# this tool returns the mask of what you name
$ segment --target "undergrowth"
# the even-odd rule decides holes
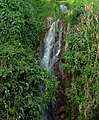
[[[56,82],[54,78],[49,73],[39,66],[34,56],[34,52],[38,46],[37,36],[44,30],[44,25],[43,27],[44,20],[47,16],[47,14],[51,11],[46,12],[49,8],[48,4],[40,0],[0,0],[0,14],[1,12],[0,19],[0,120],[4,119],[7,120],[21,120],[19,119],[28,120],[38,120],[40,116],[41,105],[47,106],[50,101],[54,99],[54,92],[56,84]],[[41,90],[39,86],[40,84],[44,84],[45,92],[41,95]]]
[[[95,111],[99,113],[99,111],[97,111],[97,109],[99,106],[99,61],[99,25],[97,19],[96,21],[96,16],[93,12],[91,8],[92,8],[92,4],[91,6],[86,5],[88,6],[83,7],[83,13],[81,13],[75,21],[75,9],[68,17],[67,15],[67,19],[71,20],[67,22],[65,28],[66,26],[66,37],[65,42],[68,43],[68,46],[66,50],[63,55],[66,63],[63,66],[65,70],[69,72],[72,76],[70,87],[66,88],[65,93],[65,94],[68,98],[70,100],[71,106],[69,115],[71,120],[74,120],[75,118],[75,111],[79,113],[77,113],[77,120],[89,120],[94,119],[93,116],[99,118],[99,116],[95,116]],[[72,17],[72,21],[70,18]],[[66,18],[63,19],[65,19],[64,22],[66,19]],[[74,18],[73,16],[74,14]]]

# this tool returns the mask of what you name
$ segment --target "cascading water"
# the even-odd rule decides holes
[[[57,72],[56,68],[56,64],[59,58],[58,59],[61,50],[62,38],[62,30],[63,28],[60,20],[59,19],[55,22],[53,22],[47,34],[44,39],[43,43],[42,47],[43,46],[41,50],[40,61],[41,66],[45,68],[45,69],[49,71],[54,75],[56,76],[56,72]],[[55,114],[54,107],[51,103],[49,106],[49,108],[46,113],[44,109],[42,109],[43,114],[47,114],[47,116],[45,115],[41,116],[41,120],[55,120],[56,116]]]
[[[58,26],[60,22],[59,18],[56,22],[53,22],[48,32],[48,35],[45,36],[43,43],[43,49],[42,47],[43,51],[41,52],[43,52],[41,56],[40,62],[41,66],[42,66],[47,70],[51,72],[51,73],[55,75],[54,66],[58,59],[59,54],[61,50],[62,35],[62,26],[61,24],[58,29]],[[58,32],[60,33],[56,33],[56,30],[60,31]]]
[[[40,62],[41,66],[45,68],[45,69],[49,71],[54,75],[57,77],[57,65],[59,68],[59,64],[57,64],[59,59],[59,55],[61,51],[62,41],[62,33],[63,27],[61,23],[61,20],[58,19],[57,21],[53,22],[48,32],[45,36],[43,41],[40,53],[41,53],[40,58]],[[59,101],[60,103],[60,96],[55,96],[57,97],[56,104],[54,105],[52,105],[52,102],[49,106],[48,110],[46,112],[46,110],[42,108],[42,111],[41,111],[43,115],[42,115],[40,120],[60,120],[60,118],[57,119],[57,110],[54,110],[58,108],[58,106],[57,108]],[[60,5],[61,10],[63,13],[64,15],[67,11],[67,7],[63,5]],[[61,94],[62,96],[64,95],[62,94]],[[59,95],[59,90],[58,93]]]
[[[63,30],[62,24],[59,23],[61,22],[59,19],[55,22],[53,22],[49,30],[47,35],[45,37],[43,43],[43,45],[40,57],[40,62],[41,66],[42,66],[47,70],[51,72],[51,73],[55,75],[54,72],[54,66],[58,59],[59,54],[61,50],[62,34],[62,28]],[[60,5],[60,6],[62,13],[66,14],[67,12],[67,7],[64,5]],[[57,29],[59,32],[56,32]]]

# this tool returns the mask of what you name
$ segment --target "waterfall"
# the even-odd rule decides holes
[[[58,70],[56,69],[60,67],[59,59],[60,61],[59,56],[61,51],[62,41],[62,33],[63,27],[60,19],[58,19],[58,20],[52,23],[50,28],[48,32],[46,34],[43,41],[40,53],[40,65],[50,72],[55,76],[57,77]],[[61,101],[63,100],[59,97],[64,96],[61,92],[61,95],[59,90],[57,91],[56,91],[58,95],[58,97],[56,94],[56,103],[55,105],[49,104],[49,106],[48,110],[45,110],[43,107],[41,111],[43,115],[42,114],[40,120],[60,120],[60,118],[57,119],[57,109],[60,102]],[[67,8],[68,7],[64,5],[60,5],[60,8],[63,14],[66,14],[68,12]],[[40,86],[41,88],[43,87],[41,86]]]
[[[45,68],[45,69],[49,71],[54,75],[56,76],[57,71],[56,69],[57,65],[56,63],[58,62],[60,51],[61,53],[62,37],[62,30],[63,28],[60,20],[59,19],[55,22],[53,22],[48,32],[45,36],[43,42],[41,46],[42,46],[40,58],[40,62],[41,66]],[[55,114],[54,107],[52,104],[50,104],[48,109],[46,113],[46,110],[42,109],[42,113],[45,114],[41,116],[41,120],[55,120],[56,116]]]
[[[43,53],[41,56],[40,62],[41,66],[45,68],[45,69],[49,71],[53,74],[56,75],[53,73],[55,73],[54,69],[55,67],[55,63],[57,62],[59,54],[60,54],[61,49],[62,35],[62,25],[59,23],[61,22],[59,19],[55,22],[53,22],[47,34],[48,35],[45,35],[43,43],[43,49],[42,47]],[[59,32],[56,32],[57,31]]]

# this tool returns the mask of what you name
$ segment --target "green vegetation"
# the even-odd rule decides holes
[[[35,58],[34,54],[38,47],[38,37],[45,29],[44,23],[47,17],[52,16],[56,20],[57,18],[61,18],[64,26],[64,38],[65,38],[64,42],[69,44],[66,50],[63,54],[63,58],[65,59],[65,63],[63,65],[64,69],[72,76],[70,82],[65,82],[70,85],[66,85],[65,91],[65,95],[68,99],[70,104],[69,117],[70,120],[74,120],[76,115],[76,120],[95,120],[99,119],[99,58],[99,20],[96,20],[96,17],[99,17],[99,0],[45,0],[47,1],[41,0],[0,0],[0,14],[1,12],[0,19],[0,120],[21,120],[19,119],[26,120],[39,120],[40,116],[41,106],[47,107],[50,102],[56,100],[54,95],[57,83],[54,77],[48,72],[41,67],[40,66]],[[59,4],[63,4],[67,5],[69,9],[66,15],[62,14],[59,8]],[[42,92],[40,85],[43,85],[44,89],[42,94]]]
[[[54,92],[56,84],[56,82],[53,77],[49,73],[39,66],[34,56],[34,53],[37,48],[38,43],[37,42],[37,38],[40,33],[44,30],[43,20],[47,17],[47,15],[50,11],[47,14],[45,10],[49,9],[48,5],[43,2],[35,0],[0,0],[0,14],[1,12],[0,19],[0,119],[13,120],[25,119],[28,120],[35,118],[34,119],[38,120],[39,118],[40,111],[42,103],[45,107],[52,100],[54,99]],[[44,94],[41,94],[41,90],[39,86],[41,84],[45,87],[45,91]]]
[[[77,119],[78,120],[98,120],[99,118],[99,91],[99,41],[99,20],[96,19],[97,18],[99,19],[99,1],[97,0],[80,0],[82,1],[76,0],[54,0],[56,7],[60,4],[64,4],[68,6],[68,13],[65,15],[61,13],[60,14],[59,8],[56,8],[56,17],[60,15],[63,22],[64,28],[64,36],[66,45],[66,47],[68,42],[68,46],[64,52],[62,57],[65,59],[65,64],[64,62],[63,67],[72,77],[69,83],[68,81],[66,78],[66,84],[68,83],[70,85],[66,85],[65,93],[66,97],[68,98],[70,103],[69,118],[71,120]]]
[[[69,115],[71,120],[74,120],[76,114],[78,113],[77,118],[75,119],[80,120],[95,120],[96,118],[99,119],[99,116],[96,114],[99,113],[99,109],[97,112],[97,108],[99,107],[99,72],[98,74],[99,68],[99,56],[98,58],[99,52],[99,25],[97,20],[96,22],[96,16],[97,10],[95,7],[96,3],[92,4],[85,4],[85,6],[79,2],[79,5],[75,2],[78,2],[75,0],[74,4],[79,6],[75,8],[76,9],[72,7],[72,13],[70,13],[67,17],[63,18],[65,22],[66,36],[65,42],[68,43],[68,46],[66,50],[63,55],[66,62],[63,66],[65,70],[69,72],[70,73],[72,77],[70,85],[70,87],[66,88],[65,94],[68,98],[71,104],[70,111]],[[99,6],[98,2],[97,3]],[[95,116],[94,118],[92,117]]]

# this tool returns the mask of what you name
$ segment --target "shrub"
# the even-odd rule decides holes
[[[75,116],[75,112],[78,111],[78,118],[75,118],[78,120],[89,119],[87,120],[92,119],[93,113],[95,116],[95,112],[96,111],[99,105],[99,95],[98,97],[99,91],[99,85],[98,78],[99,80],[98,74],[99,76],[98,70],[99,66],[98,61],[99,57],[98,56],[99,48],[98,38],[99,40],[98,29],[98,21],[96,21],[96,18],[94,13],[93,12],[92,6],[90,7],[88,5],[86,6],[82,16],[79,16],[79,19],[78,24],[74,23],[75,24],[72,24],[73,18],[76,19],[73,16],[72,21],[69,21],[66,25],[67,29],[66,33],[67,33],[66,43],[68,43],[68,47],[64,53],[65,63],[63,66],[64,66],[65,70],[69,72],[72,76],[71,83],[71,87],[66,88],[65,94],[69,99],[71,103],[70,118],[74,120]],[[71,14],[72,17],[74,13],[75,15],[75,9]],[[87,7],[89,10],[86,9]]]
[[[43,5],[46,6],[45,3],[39,0],[38,1],[34,0],[5,0],[1,0],[0,7],[0,11],[1,15],[0,16],[1,20],[0,25],[0,37],[1,35],[0,44],[0,96],[0,119],[5,119],[9,120],[16,119],[34,119],[38,120],[39,118],[41,106],[42,104],[46,106],[55,97],[53,97],[56,84],[56,82],[54,78],[49,73],[39,66],[34,56],[34,50],[36,50],[37,46],[37,37],[44,28],[43,25],[43,21],[45,16],[42,10],[43,9],[44,11]],[[41,94],[41,90],[39,86],[42,84],[44,87],[44,92],[45,93]]]

